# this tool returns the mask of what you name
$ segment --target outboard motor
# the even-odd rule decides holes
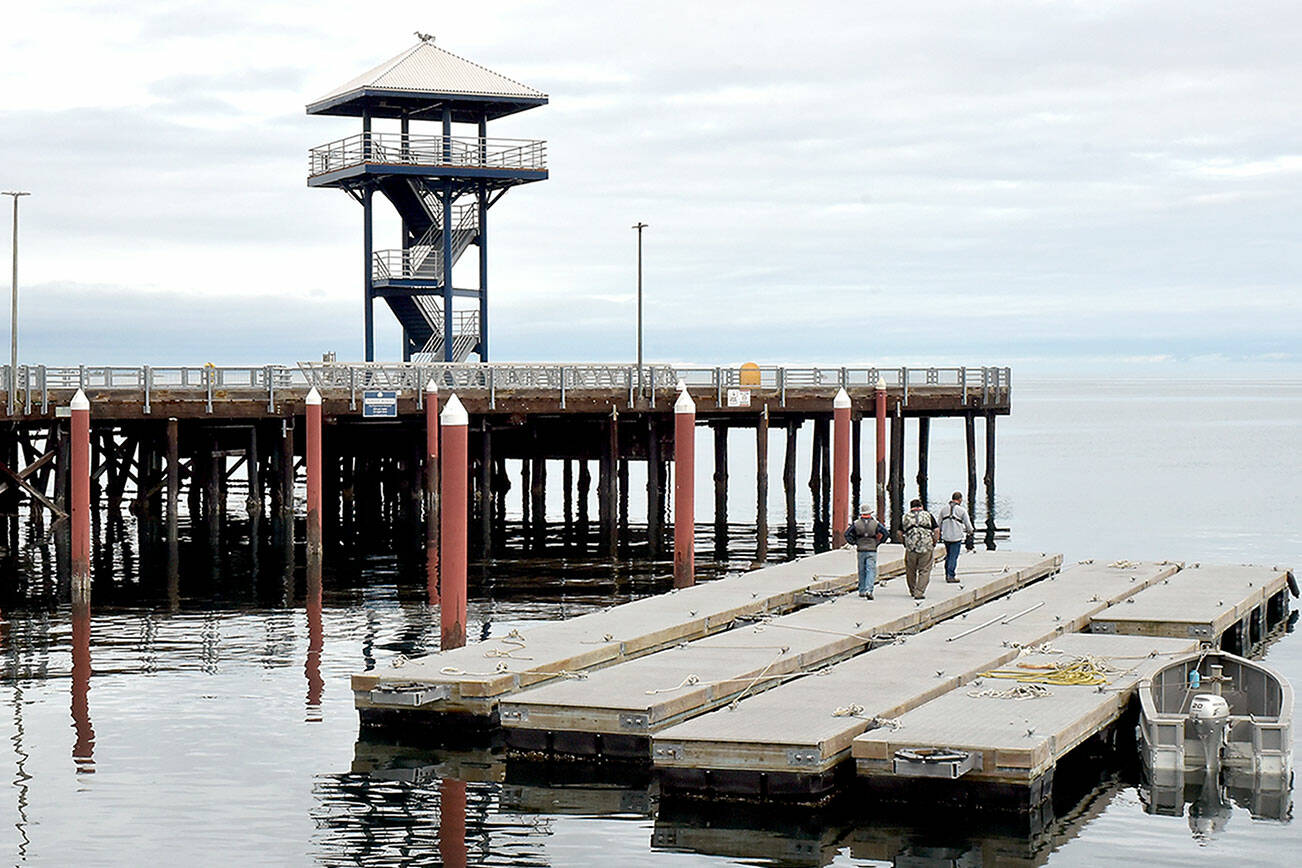
[[[1228,703],[1222,696],[1213,694],[1199,694],[1194,696],[1190,706],[1190,717],[1193,727],[1194,733],[1202,745],[1206,761],[1207,786],[1214,786],[1219,778],[1221,753],[1227,738],[1230,719],[1230,709]]]

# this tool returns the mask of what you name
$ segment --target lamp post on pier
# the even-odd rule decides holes
[[[11,298],[11,360],[9,380],[7,388],[7,413],[12,416],[16,407],[17,366],[17,336],[18,332],[17,317],[18,304],[17,285],[18,263],[18,211],[19,197],[31,195],[24,191],[4,191],[3,195],[12,196],[13,204],[12,267]]]
[[[643,394],[643,379],[642,368],[643,358],[642,343],[643,321],[643,281],[642,258],[642,242],[643,230],[649,226],[643,222],[639,221],[633,227],[637,232],[637,337],[636,341],[637,387],[637,395],[640,399]]]

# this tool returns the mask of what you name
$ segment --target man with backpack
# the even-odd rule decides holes
[[[934,516],[923,508],[921,500],[913,499],[910,505],[910,512],[902,517],[902,531],[905,554],[906,579],[911,595],[916,599],[923,600],[929,580],[934,554],[934,547],[940,536],[940,531]]]
[[[872,601],[876,575],[877,546],[888,539],[887,529],[873,518],[870,506],[865,505],[860,508],[860,518],[856,519],[844,532],[844,537],[847,543],[855,546],[857,552],[859,591],[861,597]]]
[[[967,511],[962,505],[962,494],[956,490],[948,504],[940,509],[938,515],[941,533],[940,537],[946,548],[945,566],[946,582],[957,583],[956,572],[961,545],[967,540],[969,551],[973,548],[974,527]]]

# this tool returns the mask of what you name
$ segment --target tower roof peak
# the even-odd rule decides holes
[[[439,116],[431,110],[451,108],[455,122],[473,122],[482,117],[492,119],[548,103],[546,94],[437,46],[433,38],[421,34],[417,43],[392,58],[336,88],[307,106],[307,114],[360,116],[369,108],[372,117],[413,117],[435,121]]]

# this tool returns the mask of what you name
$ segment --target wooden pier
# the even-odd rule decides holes
[[[481,557],[508,555],[507,495],[517,493],[524,533],[509,538],[527,556],[556,551],[661,560],[670,550],[669,482],[673,458],[673,402],[681,382],[697,405],[697,424],[715,430],[713,498],[716,548],[725,553],[744,546],[760,564],[769,559],[769,478],[781,479],[787,557],[794,556],[798,539],[811,532],[816,551],[833,547],[830,425],[835,394],[844,387],[850,399],[854,442],[862,446],[861,423],[875,418],[877,383],[885,383],[885,408],[896,447],[889,466],[864,473],[858,449],[849,468],[853,501],[881,494],[897,522],[905,503],[904,425],[919,426],[918,479],[928,479],[927,436],[931,420],[955,419],[970,432],[985,425],[986,545],[995,545],[993,448],[996,419],[1011,410],[1010,374],[1008,368],[713,367],[595,365],[306,363],[292,366],[23,366],[0,377],[9,413],[0,427],[0,514],[18,515],[20,499],[34,522],[55,531],[67,524],[70,438],[67,406],[80,388],[90,403],[92,502],[111,517],[130,509],[139,519],[140,551],[172,558],[183,518],[218,540],[231,519],[249,520],[248,536],[291,546],[302,537],[302,489],[306,476],[306,395],[314,388],[322,398],[322,533],[327,551],[349,535],[382,527],[437,527],[436,470],[427,459],[425,393],[432,384],[445,399],[454,392],[468,412],[470,553]],[[740,475],[729,463],[728,441],[740,428],[757,436],[756,501],[739,512],[758,519],[755,540],[729,539],[729,481]],[[796,519],[796,461],[801,448],[811,451],[813,526],[805,529]],[[645,516],[630,516],[629,466],[636,461],[646,465]],[[768,443],[776,428],[785,438],[783,466],[770,468]],[[980,455],[969,437],[966,476],[976,480]]]
[[[898,573],[893,560],[872,602],[851,594],[779,617],[766,617],[699,640],[683,644],[575,679],[566,679],[512,696],[502,702],[500,715],[510,749],[535,754],[568,754],[592,758],[650,760],[650,736],[664,728],[724,705],[735,704],[781,683],[860,653],[899,634],[916,632],[1054,572],[1060,563],[1057,557],[1011,552],[981,552],[963,559],[957,584],[945,583],[942,564],[938,564],[925,601],[914,601],[900,580],[889,580]]]

